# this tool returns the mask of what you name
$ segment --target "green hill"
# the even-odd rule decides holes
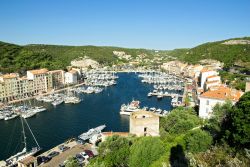
[[[117,63],[128,62],[125,60],[121,60],[116,56],[113,53],[114,50],[119,51],[124,51],[125,53],[130,55],[135,59],[137,55],[142,54],[147,55],[142,59],[151,59],[159,57],[164,58],[157,64],[164,62],[175,59],[177,59],[191,63],[196,63],[203,59],[213,59],[218,60],[225,63],[225,65],[229,67],[233,65],[239,65],[250,69],[250,44],[222,44],[225,42],[233,40],[249,40],[250,42],[250,37],[246,37],[244,38],[237,38],[214,42],[206,43],[190,49],[178,49],[162,51],[155,52],[154,50],[140,49],[134,49],[115,47],[87,46],[71,46],[53,45],[49,45],[35,44],[22,46],[3,42],[0,41],[0,72],[23,72],[29,69],[41,68],[56,69],[65,69],[69,65],[71,60],[76,58],[81,57],[87,56],[97,61],[102,64],[106,65],[119,64]],[[156,59],[152,61],[156,63]]]
[[[21,72],[30,69],[40,68],[57,69],[65,69],[69,65],[71,60],[76,58],[81,57],[87,56],[97,61],[102,64],[109,65],[115,64],[121,62],[127,62],[124,60],[119,60],[118,57],[113,54],[113,50],[123,51],[127,54],[133,55],[131,56],[136,57],[138,55],[143,53],[152,58],[153,51],[144,49],[133,49],[113,47],[84,46],[73,46],[51,45],[29,45],[21,46],[13,44],[6,43],[4,42],[0,42],[0,72],[14,72],[16,71]]]
[[[235,40],[235,41],[240,40],[249,40],[250,42],[250,37],[245,37],[243,38],[237,38],[220,41],[214,42],[209,42],[198,46],[187,50],[183,53],[179,54],[178,56],[180,59],[190,63],[196,63],[201,60],[204,59],[213,59],[218,60],[225,63],[226,66],[231,66],[236,64],[250,68],[250,43],[248,44],[233,44],[227,45],[229,44],[224,44],[224,42]]]

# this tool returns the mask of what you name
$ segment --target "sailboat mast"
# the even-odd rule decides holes
[[[33,137],[33,138],[37,145],[40,150],[40,147],[31,129],[29,125],[25,119],[24,120],[29,130]]]
[[[25,148],[27,151],[27,148],[26,137],[24,128],[23,119],[24,118],[20,117],[23,131],[22,130],[24,141]]]

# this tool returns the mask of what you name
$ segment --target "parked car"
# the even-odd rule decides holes
[[[93,152],[90,150],[85,150],[85,153],[91,158],[95,157],[94,156]]]
[[[58,146],[59,150],[63,152],[69,149],[70,149],[70,147],[62,145]]]
[[[46,163],[52,159],[50,157],[42,156],[38,156],[37,159],[37,163],[39,164]]]
[[[78,144],[82,144],[82,145],[86,143],[84,140],[79,139],[76,141]]]
[[[47,156],[50,158],[52,158],[60,154],[58,153],[60,152],[54,151],[52,152]]]
[[[76,154],[75,158],[76,158],[79,164],[82,164],[84,162],[85,158],[80,154]]]
[[[89,159],[89,155],[85,153],[87,152],[84,152],[86,151],[80,153],[80,155],[86,159]]]

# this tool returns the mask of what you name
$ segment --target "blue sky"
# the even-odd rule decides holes
[[[205,1],[201,0],[0,0],[0,41],[4,41],[23,45],[36,43],[51,44],[74,45],[89,45],[116,46],[136,48],[171,49],[192,47],[205,42],[225,39],[235,37],[250,36],[250,0],[209,0]]]

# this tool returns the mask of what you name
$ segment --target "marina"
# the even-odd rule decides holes
[[[158,109],[169,111],[172,109],[171,102],[171,97],[166,97],[161,100],[157,100],[157,98],[148,98],[147,93],[153,89],[153,85],[147,84],[142,84],[137,74],[131,73],[118,73],[117,85],[109,87],[103,87],[103,90],[99,93],[73,93],[81,99],[81,102],[73,105],[63,103],[56,106],[56,107],[49,102],[44,102],[35,100],[31,100],[28,104],[34,107],[36,106],[42,110],[42,106],[47,109],[45,111],[39,112],[35,115],[27,119],[27,121],[32,128],[34,134],[41,147],[45,151],[59,144],[72,137],[75,137],[84,132],[94,127],[104,124],[106,125],[105,131],[111,131],[128,132],[129,117],[125,115],[120,115],[120,109],[122,104],[129,104],[134,99],[140,101],[140,106],[146,106],[153,111],[155,110],[161,111]],[[20,141],[20,123],[19,119],[15,118],[7,121],[1,120],[0,123],[0,135],[1,139],[0,144],[0,155],[0,159],[6,159],[17,152],[21,151],[22,149],[21,145],[14,144],[14,141]],[[32,137],[30,133],[27,133],[27,148],[30,150],[35,143],[31,139]]]

